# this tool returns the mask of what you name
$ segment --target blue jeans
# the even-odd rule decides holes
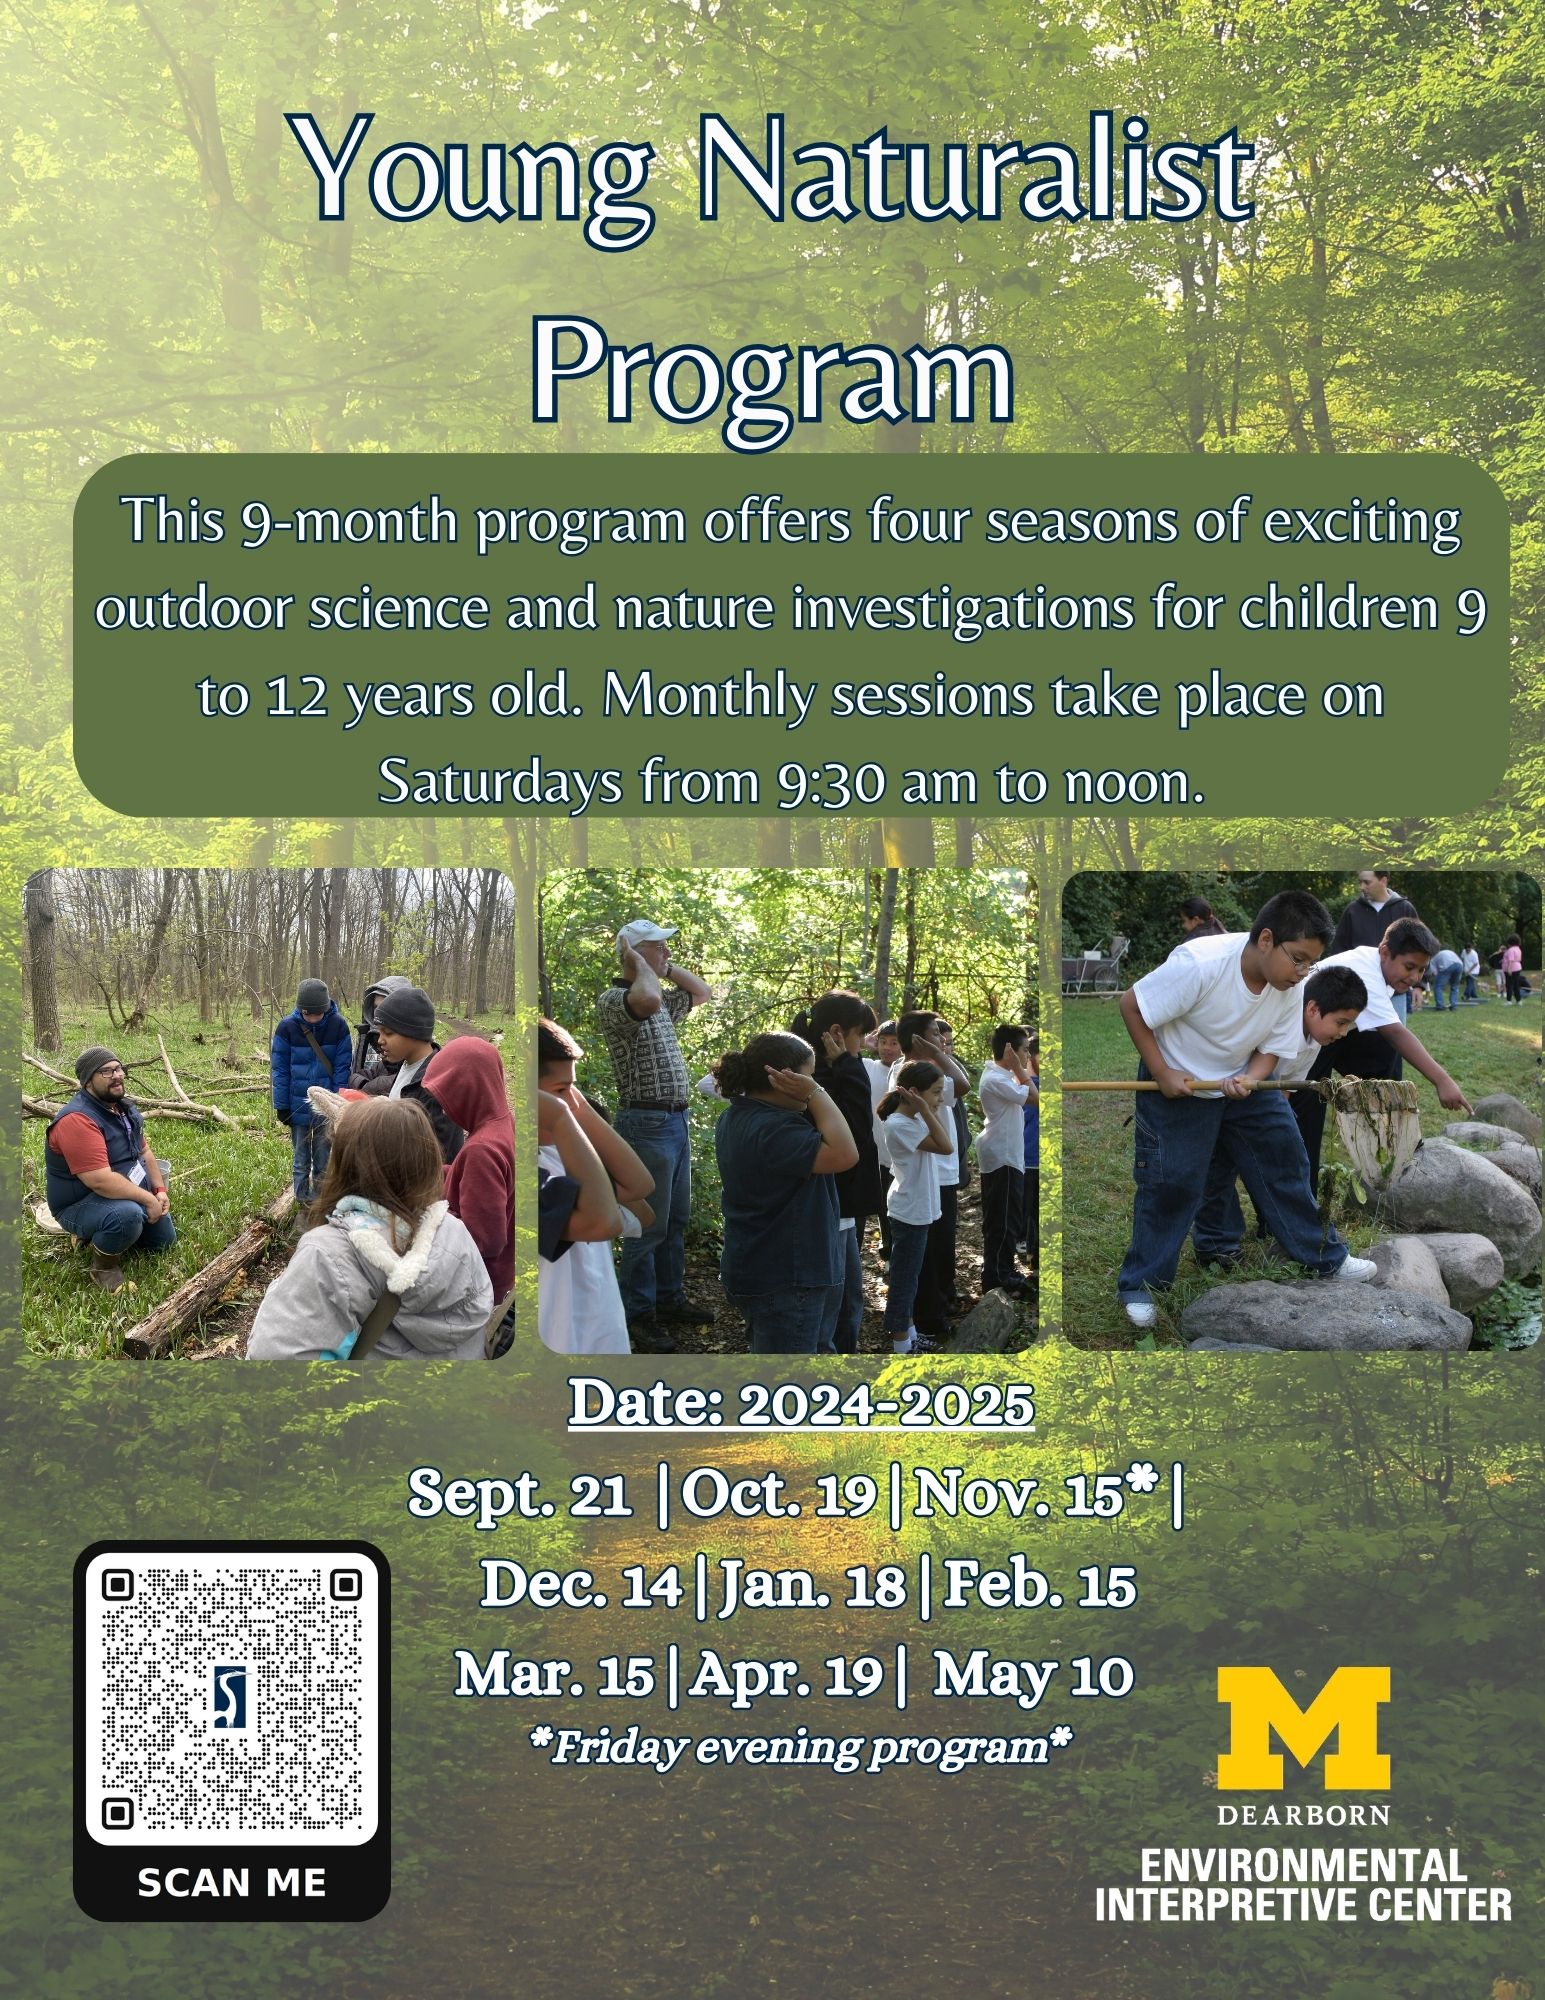
[[[1204,1263],[1219,1261],[1229,1262],[1239,1255],[1245,1234],[1245,1220],[1238,1194],[1238,1179],[1232,1163],[1221,1147],[1215,1151],[1192,1230],[1192,1242],[1198,1260]]]
[[[864,1301],[863,1272],[860,1244],[861,1218],[853,1227],[839,1230],[839,1242],[844,1262],[844,1278],[841,1286],[832,1288],[827,1315],[822,1325],[816,1351],[824,1353],[838,1352],[848,1354],[857,1352]]]
[[[984,1171],[981,1180],[981,1207],[983,1242],[983,1290],[1024,1284],[1016,1262],[1015,1250],[1025,1226],[1025,1175],[1021,1168],[1005,1166]]]
[[[1443,1010],[1445,1006],[1445,992],[1448,996],[1447,1005],[1450,1010],[1458,1005],[1462,967],[1456,965],[1433,975],[1433,992],[1435,1009]]]
[[[826,1317],[842,1299],[842,1286],[815,1287],[791,1287],[781,1292],[750,1295],[732,1295],[731,1301],[745,1316],[752,1353],[816,1353]]]
[[[1257,1092],[1246,1098],[1140,1096],[1135,1121],[1133,1238],[1117,1279],[1121,1299],[1141,1300],[1174,1282],[1181,1250],[1210,1190],[1225,1171],[1243,1181],[1259,1216],[1286,1256],[1322,1277],[1332,1275],[1347,1258],[1346,1247],[1334,1230],[1322,1224],[1312,1193],[1304,1144],[1283,1092]]]
[[[319,1121],[305,1124],[292,1124],[291,1131],[293,1154],[293,1183],[298,1203],[309,1204],[318,1192],[330,1155],[330,1139],[326,1129]]]
[[[170,1214],[150,1222],[144,1208],[136,1201],[88,1194],[85,1198],[54,1214],[57,1222],[71,1234],[91,1243],[93,1249],[115,1256],[133,1248],[157,1251],[171,1247],[177,1238]]]
[[[931,1226],[898,1220],[893,1216],[891,1220],[891,1256],[889,1268],[889,1282],[884,1322],[886,1333],[894,1340],[902,1337],[911,1329],[918,1285],[929,1243]]]
[[[618,1281],[626,1317],[631,1322],[652,1317],[658,1304],[681,1303],[685,1268],[684,1240],[691,1200],[691,1169],[689,1132],[686,1113],[621,1109],[615,1120],[615,1130],[635,1151],[654,1178],[654,1190],[648,1198],[655,1218],[639,1237],[624,1239],[619,1250]]]
[[[1466,972],[1463,977],[1463,991],[1462,998],[1465,1003],[1478,1003],[1477,976]]]

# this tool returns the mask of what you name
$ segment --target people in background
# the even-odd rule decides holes
[[[297,1202],[305,1209],[315,1197],[328,1161],[330,1139],[329,1128],[306,1095],[313,1086],[333,1093],[343,1088],[349,1075],[351,1032],[322,978],[308,977],[299,982],[295,1008],[279,1022],[271,1042],[270,1061],[272,1099],[277,1120],[290,1129],[293,1158],[293,1181]]]
[[[992,1033],[992,1059],[982,1070],[978,1088],[985,1122],[976,1145],[982,1173],[983,1290],[1002,1289],[1018,1294],[1028,1288],[1016,1262],[1016,1247],[1025,1229],[1024,1109],[1035,1086],[1028,1050],[1029,1031],[1020,1025],[1000,1023]]]
[[[1503,950],[1501,964],[1505,985],[1505,1003],[1522,1005],[1524,998],[1522,944],[1521,935],[1514,933],[1507,938]]]
[[[884,1325],[894,1353],[912,1353],[921,1345],[915,1307],[919,1283],[928,1257],[931,1234],[938,1221],[941,1205],[940,1165],[955,1149],[952,1121],[947,1121],[944,1103],[945,1077],[935,1062],[919,1059],[900,1062],[894,1083],[877,1110],[884,1125],[893,1178],[887,1195],[892,1227],[892,1247]]]
[[[377,1046],[382,1061],[363,1087],[366,1095],[385,1095],[395,1098],[407,1097],[420,1103],[434,1126],[444,1162],[448,1165],[460,1148],[465,1135],[426,1086],[422,1074],[440,1045],[434,1038],[435,1006],[422,988],[404,984],[382,991],[374,1009]]]
[[[1224,935],[1225,927],[1215,914],[1211,905],[1205,897],[1194,895],[1184,899],[1179,906],[1180,928],[1187,938]]]
[[[839,1108],[858,1152],[854,1165],[834,1176],[839,1206],[839,1240],[843,1269],[841,1290],[832,1302],[817,1344],[817,1352],[856,1353],[864,1305],[862,1236],[867,1216],[879,1213],[883,1202],[870,1075],[861,1054],[865,1037],[876,1029],[876,1016],[867,1002],[849,990],[832,990],[797,1015],[790,1030],[815,1050],[814,1079]]]

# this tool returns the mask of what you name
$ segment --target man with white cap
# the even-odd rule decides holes
[[[673,1352],[674,1344],[666,1330],[672,1325],[703,1325],[710,1317],[684,1299],[685,1233],[690,1207],[690,1145],[686,1113],[693,1086],[676,1036],[676,1023],[714,996],[702,979],[674,963],[669,944],[679,931],[647,919],[627,923],[616,938],[621,974],[598,998],[598,1017],[616,1078],[619,1108],[614,1127],[638,1155],[654,1178],[654,1220],[638,1237],[625,1239],[620,1248],[618,1278],[632,1346],[635,1352]]]

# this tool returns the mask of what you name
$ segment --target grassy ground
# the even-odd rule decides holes
[[[194,1006],[160,1009],[143,1032],[131,1036],[110,1028],[104,1014],[61,1006],[64,1055],[43,1058],[68,1073],[78,1049],[98,1041],[112,1048],[131,1067],[129,1089],[133,1097],[171,1097],[155,1036],[161,1034],[188,1096],[201,1101],[203,1086],[248,1080],[265,1084],[262,1093],[213,1095],[210,1099],[238,1121],[241,1131],[145,1115],[148,1135],[157,1155],[170,1163],[168,1185],[178,1242],[165,1253],[129,1253],[124,1262],[128,1281],[116,1295],[104,1294],[88,1280],[89,1254],[35,1227],[29,1210],[43,1198],[45,1123],[30,1117],[24,1120],[23,1328],[31,1351],[60,1357],[91,1358],[120,1354],[122,1335],[224,1248],[248,1220],[268,1206],[291,1181],[290,1135],[275,1120],[267,1090],[270,1023],[234,1020],[235,1067],[225,1059],[232,1035],[221,1022],[200,1026]],[[237,1280],[221,1303],[181,1343],[178,1352],[190,1356],[251,1313],[254,1290],[261,1292],[263,1272],[255,1286]],[[27,1065],[23,1073],[25,1094],[58,1104],[70,1092]],[[267,1260],[269,1277],[281,1258]],[[507,1025],[490,1017],[486,1027]]]
[[[1064,1109],[1064,1328],[1076,1345],[1127,1349],[1139,1344],[1117,1304],[1113,1281],[1129,1240],[1131,1213],[1132,1096],[1070,1095]],[[1454,1013],[1423,1007],[1408,1023],[1472,1100],[1505,1089],[1528,1103],[1538,1105],[1542,1007],[1537,975],[1535,995],[1520,1008],[1506,1008],[1493,997]],[[1134,1077],[1136,1055],[1112,1000],[1074,999],[1064,1005],[1065,1072],[1070,1080]],[[1178,1338],[1178,1314],[1213,1283],[1231,1281],[1199,1269],[1188,1244],[1183,1254],[1176,1285],[1164,1301],[1156,1334],[1140,1344],[1173,1344]],[[1259,1239],[1248,1238],[1243,1263],[1233,1279],[1281,1279],[1299,1274]],[[1350,1198],[1337,1209],[1336,1224],[1355,1252],[1389,1233],[1370,1227]],[[1450,1120],[1428,1082],[1416,1076],[1424,1137],[1437,1135]],[[1324,1163],[1346,1165],[1332,1117],[1327,1119]]]

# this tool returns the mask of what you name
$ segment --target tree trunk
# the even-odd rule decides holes
[[[935,864],[933,825],[930,819],[923,817],[885,819],[881,824],[886,865],[932,868]]]
[[[879,914],[875,956],[875,1009],[882,1020],[890,1014],[889,986],[892,943],[899,878],[899,868],[886,868],[884,875]]]
[[[305,962],[301,969],[301,976],[313,976],[317,973],[320,945],[320,927],[324,874],[320,867],[308,871],[306,882],[305,947]]]
[[[125,1032],[136,1032],[143,1026],[148,1009],[150,996],[158,971],[166,934],[176,899],[178,871],[165,870],[161,872],[161,890],[137,984],[135,1002],[122,1024]]]
[[[328,871],[325,930],[322,957],[322,975],[332,991],[338,988],[341,974],[340,949],[348,879],[347,867],[336,866]]]
[[[909,867],[906,871],[906,885],[904,901],[904,928],[905,950],[902,1005],[903,1012],[913,1011],[917,1003],[916,975],[918,948],[916,919],[917,871]]]
[[[756,858],[759,866],[787,869],[793,865],[790,827],[786,817],[778,820],[763,819],[756,822]]]
[[[260,934],[260,910],[262,905],[264,876],[254,872],[248,877],[245,894],[243,898],[245,933],[243,949],[242,981],[246,994],[250,1019],[255,1023],[263,1018],[261,985]]]
[[[34,1043],[41,1050],[56,1052],[61,1048],[55,952],[55,914],[52,870],[41,870],[28,881],[24,894],[28,966]]]
[[[480,898],[475,918],[472,952],[472,1012],[475,1018],[486,1012],[489,1006],[488,985],[488,970],[497,900],[499,873],[495,869],[480,870],[478,877]]]
[[[200,1023],[208,1023],[213,1017],[210,977],[210,948],[201,871],[191,869],[185,871],[193,922],[193,948]]]

